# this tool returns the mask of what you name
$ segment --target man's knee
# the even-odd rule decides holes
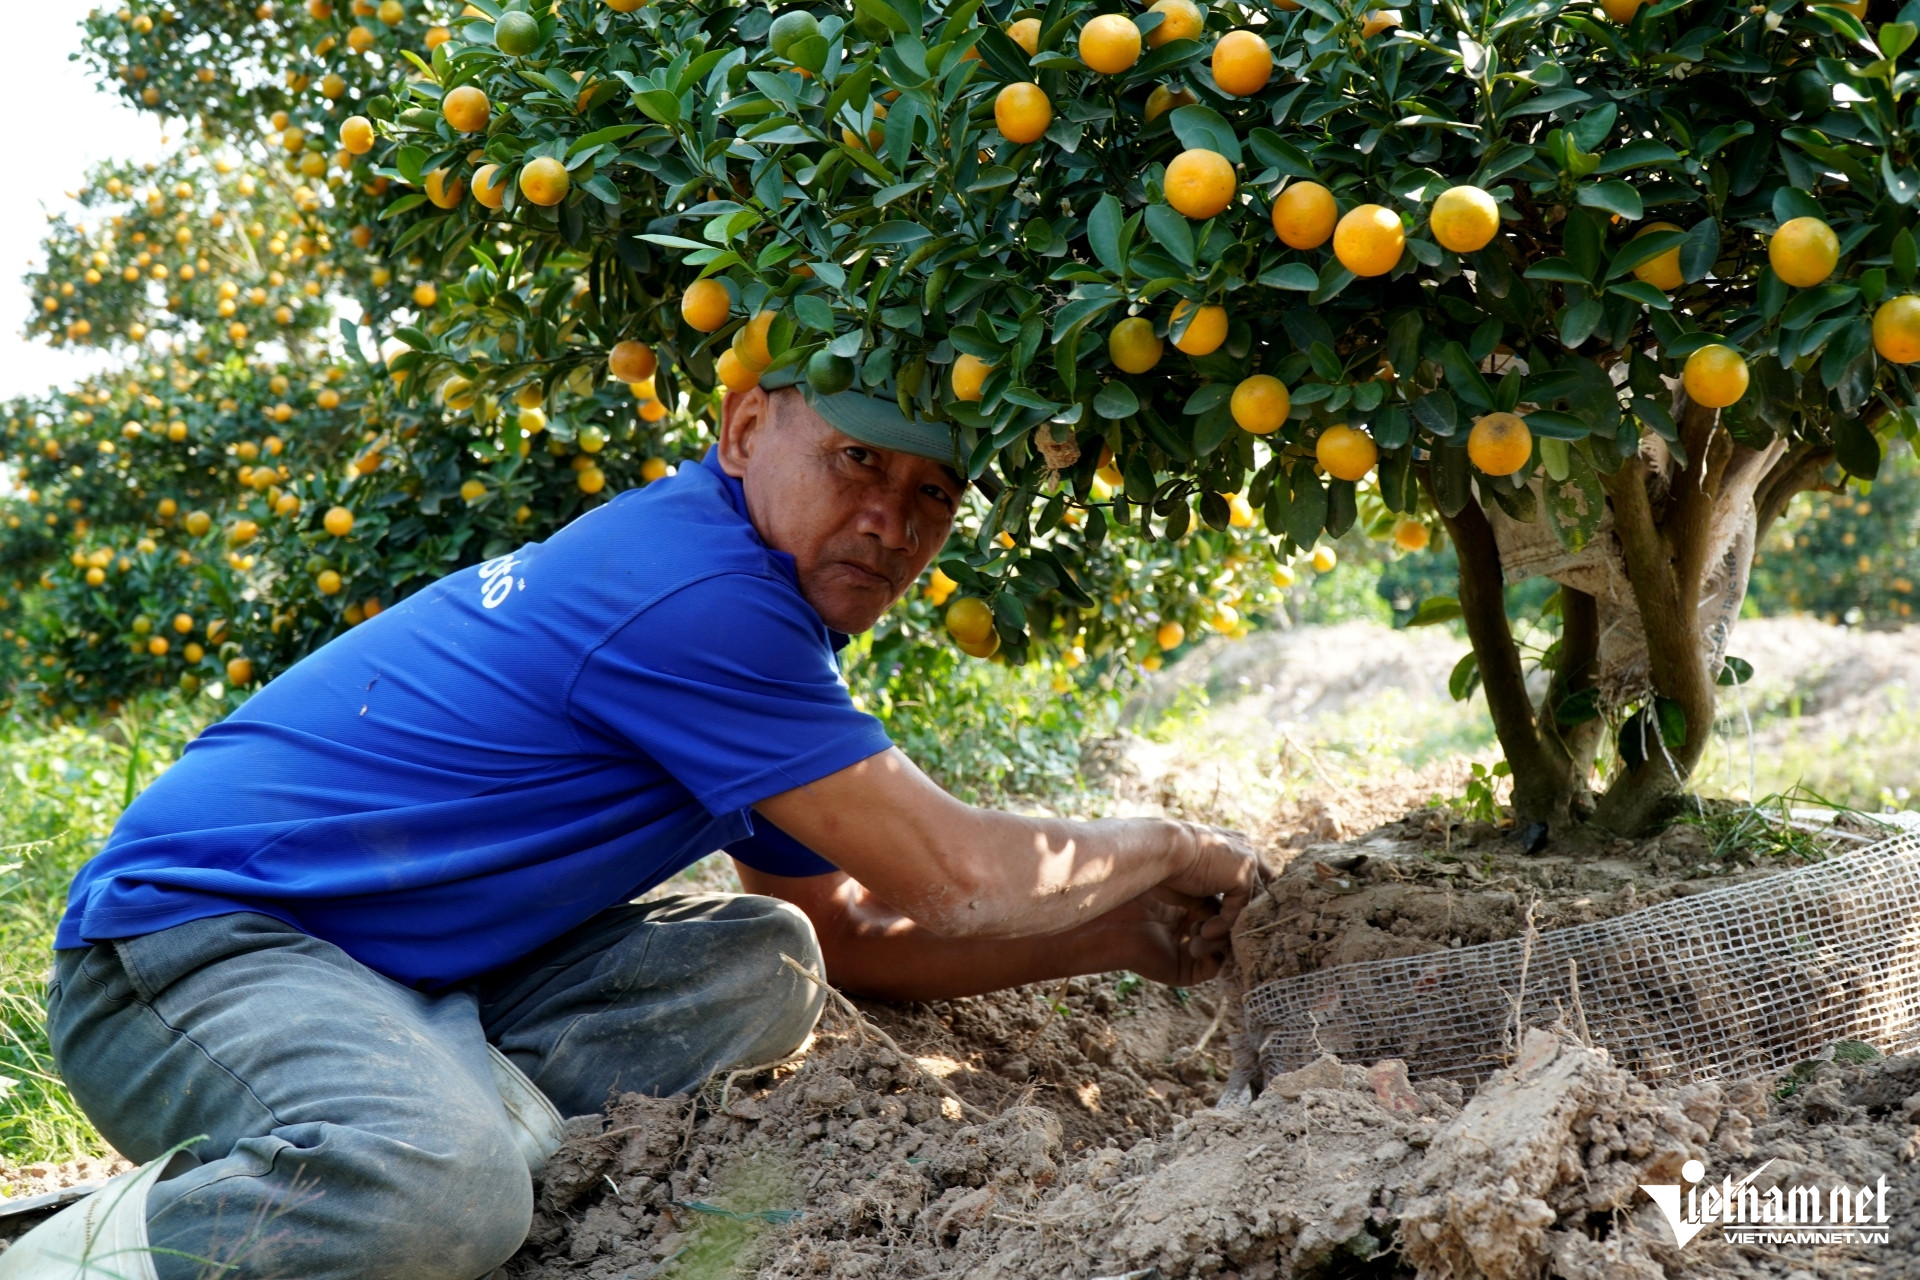
[[[754,968],[765,975],[755,988],[760,1001],[759,1018],[761,1033],[755,1038],[754,1061],[768,1061],[796,1050],[812,1031],[824,1007],[824,989],[789,967],[781,957],[789,957],[814,976],[825,979],[823,955],[813,924],[800,908],[784,900],[746,895],[740,905],[752,909],[758,935]]]
[[[394,1278],[433,1275],[481,1277],[506,1262],[525,1241],[533,1209],[532,1183],[525,1159],[498,1110],[478,1100],[470,1117],[450,1111],[420,1143],[405,1143],[405,1156],[386,1166],[381,1199],[396,1208],[382,1216],[394,1237],[386,1257],[410,1259],[406,1265],[387,1268]]]
[[[781,899],[754,896],[751,900],[761,907],[770,945],[778,948],[776,955],[786,954],[814,973],[819,974],[822,957],[817,934],[809,917],[797,906]]]
[[[532,1213],[532,1177],[501,1116],[471,1112],[452,1099],[443,1117],[411,1134],[375,1133],[327,1124],[292,1125],[271,1135],[244,1140],[224,1159],[158,1185],[150,1202],[149,1229],[152,1246],[187,1257],[234,1264],[245,1274],[293,1274],[385,1280],[473,1280],[503,1265],[524,1243]],[[162,1266],[162,1280],[205,1273]]]

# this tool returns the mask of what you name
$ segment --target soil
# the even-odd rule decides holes
[[[876,1006],[830,1023],[800,1065],[688,1099],[621,1098],[604,1119],[582,1119],[545,1178],[534,1235],[500,1280],[634,1280],[654,1276],[1081,1278],[1276,1280],[1284,1276],[1602,1280],[1920,1276],[1920,1056],[1807,1063],[1781,1079],[1646,1086],[1566,1030],[1530,1030],[1509,1064],[1476,1090],[1450,1079],[1410,1081],[1403,1063],[1321,1061],[1269,1081],[1249,1105],[1215,1107],[1234,1010],[1114,976],[905,1009]],[[1522,834],[1420,811],[1346,843],[1306,842],[1237,935],[1242,968],[1255,982],[1340,962],[1518,936],[1531,902],[1536,928],[1582,923],[1791,865],[1791,852],[1715,854],[1712,824],[1680,825],[1653,842],[1525,853]],[[1755,1188],[1889,1184],[1891,1239],[1883,1245],[1731,1245],[1714,1227],[1681,1250],[1640,1184],[1678,1183],[1693,1159],[1704,1161],[1710,1186],[1763,1166]],[[1202,1053],[1182,1052],[1204,1034],[1221,1015]]]
[[[17,1166],[0,1162],[0,1210],[8,1203],[41,1196],[73,1187],[96,1185],[133,1168],[132,1164],[114,1154],[103,1157],[81,1157],[72,1161],[35,1163]]]

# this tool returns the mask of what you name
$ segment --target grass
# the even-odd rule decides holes
[[[1758,700],[1751,710],[1751,732],[1730,697],[1723,702],[1721,732],[1699,768],[1703,791],[1760,796],[1803,788],[1827,798],[1828,803],[1869,812],[1913,806],[1912,796],[1920,790],[1920,710],[1910,688],[1889,686],[1880,701],[1867,701],[1851,715],[1805,715],[1797,690]]]
[[[201,724],[191,707],[171,699],[146,704],[114,721],[89,728],[10,721],[0,739],[0,1162],[13,1165],[104,1152],[105,1145],[55,1075],[44,1027],[43,990],[51,959],[50,947],[72,874],[99,846],[127,801],[181,751]]]

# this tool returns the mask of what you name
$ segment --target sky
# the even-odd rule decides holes
[[[97,89],[81,63],[67,60],[79,47],[79,22],[98,0],[7,0],[9,41],[16,51],[0,81],[0,118],[9,121],[7,194],[0,202],[0,399],[67,384],[108,363],[102,353],[54,349],[22,337],[32,303],[21,279],[38,263],[47,214],[73,207],[64,193],[78,189],[88,165],[110,158],[152,159],[163,153],[162,130],[155,117],[128,108],[116,97]]]

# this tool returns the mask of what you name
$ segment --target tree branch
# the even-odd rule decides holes
[[[1663,532],[1672,563],[1677,598],[1686,632],[1693,632],[1697,619],[1698,591],[1689,587],[1703,580],[1710,544],[1714,511],[1723,475],[1734,451],[1730,436],[1718,425],[1718,412],[1685,400],[1680,423],[1687,454],[1687,467],[1675,478],[1671,502],[1665,517]]]
[[[1558,664],[1538,717],[1543,735],[1552,734],[1570,762],[1573,780],[1584,796],[1604,723],[1599,717],[1563,729],[1556,717],[1557,708],[1569,697],[1597,684],[1600,628],[1598,602],[1593,595],[1563,584],[1560,589],[1562,628]]]
[[[1761,544],[1772,526],[1784,512],[1792,497],[1817,487],[1820,474],[1832,460],[1832,451],[1827,446],[1801,441],[1791,446],[1762,481],[1755,495],[1757,524],[1756,545]]]

